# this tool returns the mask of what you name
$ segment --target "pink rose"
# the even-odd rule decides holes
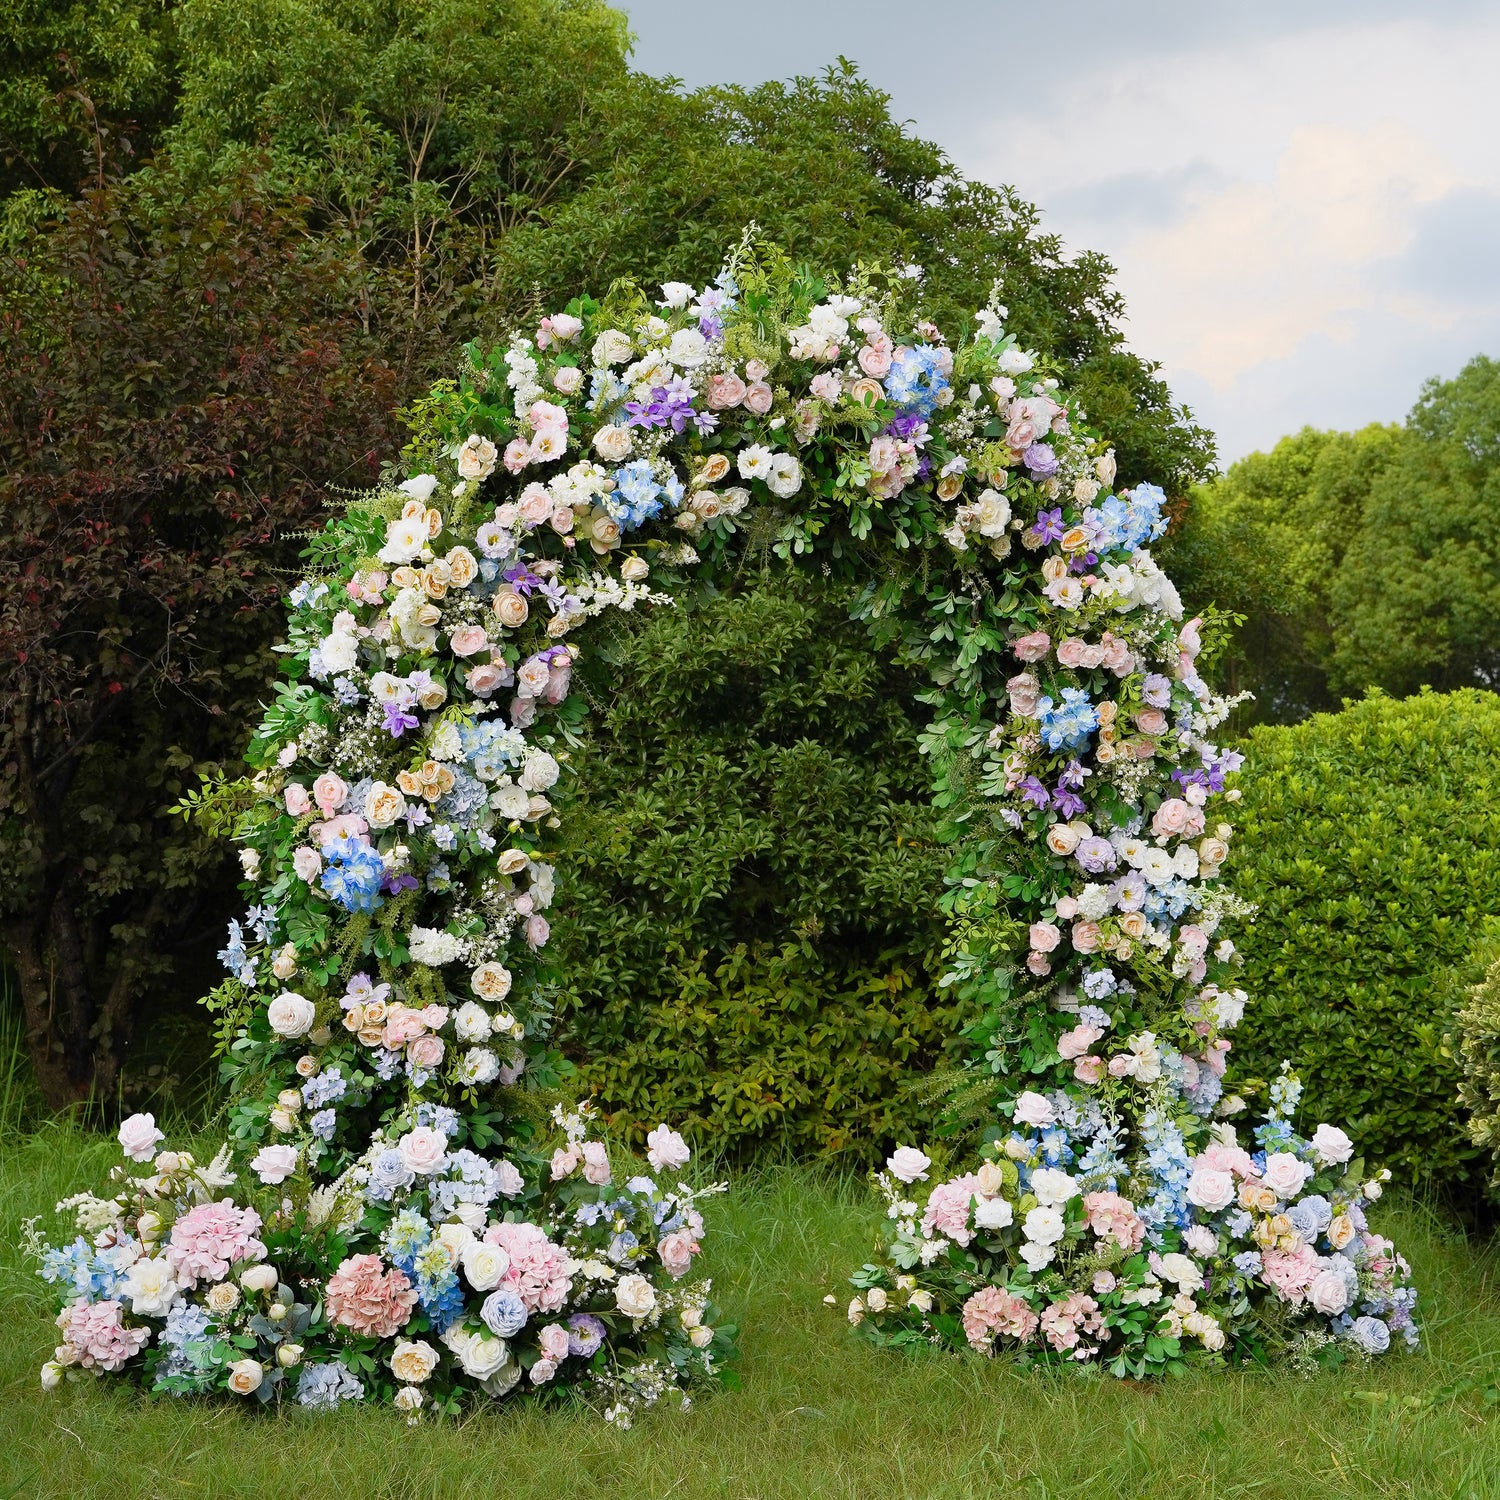
[[[1022,637],[1012,643],[1012,649],[1016,656],[1024,662],[1033,662],[1045,659],[1051,648],[1051,639],[1047,632],[1039,630]]]
[[[1159,806],[1153,818],[1152,828],[1154,834],[1158,837],[1180,836],[1186,833],[1192,820],[1193,810],[1188,803],[1179,798],[1169,798]]]
[[[1054,1108],[1046,1097],[1034,1091],[1026,1090],[1021,1093],[1016,1102],[1013,1117],[1015,1123],[1041,1127],[1051,1124],[1056,1117]]]
[[[295,1148],[284,1144],[270,1144],[261,1148],[249,1164],[263,1183],[274,1185],[284,1181],[296,1171],[298,1153]]]
[[[312,803],[306,787],[299,783],[291,783],[284,790],[284,800],[287,812],[294,817],[300,817],[311,811]]]
[[[470,691],[480,697],[487,697],[505,684],[507,674],[500,668],[492,664],[483,664],[470,668],[466,676],[466,683]]]
[[[430,1071],[441,1063],[445,1050],[445,1044],[443,1039],[430,1033],[426,1033],[412,1040],[408,1047],[407,1056],[414,1067]]]
[[[744,407],[756,415],[763,415],[770,411],[774,400],[774,394],[771,387],[763,382],[756,382],[747,388],[743,400]]]
[[[539,1335],[539,1343],[546,1357],[555,1362],[559,1362],[568,1356],[569,1334],[565,1326],[558,1324],[550,1324],[542,1328]]]
[[[312,790],[313,797],[320,811],[325,817],[333,815],[343,803],[348,794],[348,787],[342,778],[332,771],[326,771],[316,778]]]
[[[825,403],[831,405],[835,404],[841,395],[842,384],[837,372],[823,372],[813,378],[810,384],[811,393]]]
[[[1157,736],[1165,734],[1168,726],[1166,716],[1159,709],[1149,708],[1138,712],[1135,716],[1136,724],[1142,733]]]
[[[1235,1201],[1236,1189],[1231,1172],[1204,1165],[1200,1159],[1195,1168],[1187,1189],[1188,1202],[1209,1212],[1218,1212],[1229,1207]]]
[[[1027,959],[1027,967],[1029,972],[1038,977],[1044,977],[1051,972],[1051,964],[1046,955],[1038,952],[1030,952]]]
[[[892,340],[883,332],[877,332],[868,336],[868,341],[858,354],[858,363],[866,375],[879,379],[884,377],[890,370],[893,352]]]
[[[459,627],[452,632],[450,643],[454,655],[461,658],[471,656],[487,648],[490,644],[483,625],[470,624]]]
[[[151,1113],[138,1113],[130,1116],[120,1126],[118,1136],[122,1151],[132,1161],[143,1163],[151,1161],[156,1154],[156,1144],[166,1138],[158,1128]]]
[[[583,1143],[582,1154],[584,1165],[583,1175],[586,1181],[596,1185],[606,1185],[611,1179],[611,1170],[605,1145],[600,1142],[592,1141]]]
[[[527,918],[525,926],[526,941],[534,949],[544,946],[550,937],[550,925],[546,919],[540,915],[534,915]]]
[[[553,501],[550,492],[539,484],[528,485],[522,493],[519,505],[520,517],[531,526],[536,526],[547,520],[553,508]]]
[[[740,404],[744,400],[747,388],[744,382],[733,372],[711,375],[708,382],[707,405],[710,409],[721,410],[732,408]]]
[[[1104,1033],[1099,1027],[1081,1024],[1062,1035],[1058,1040],[1057,1049],[1060,1057],[1065,1060],[1072,1060],[1084,1054]]]
[[[1059,928],[1053,923],[1042,921],[1031,924],[1029,931],[1029,940],[1032,950],[1044,953],[1052,952],[1059,944],[1061,936]]]
[[[1198,617],[1193,619],[1180,630],[1178,637],[1178,645],[1181,652],[1191,659],[1198,655],[1202,647],[1201,634],[1202,618]]]
[[[509,473],[518,474],[525,468],[530,460],[530,448],[528,443],[520,438],[512,439],[505,449],[502,462]]]
[[[554,1182],[564,1180],[579,1166],[580,1154],[574,1149],[555,1148],[550,1163],[551,1178]]]
[[[1085,659],[1090,649],[1087,643],[1080,638],[1070,637],[1065,639],[1058,645],[1057,653],[1059,664],[1073,669],[1086,665]]]
[[[1114,636],[1109,632],[1105,632],[1101,642],[1104,650],[1103,665],[1117,676],[1122,677],[1127,675],[1134,669],[1134,658],[1126,642]]]
[[[1299,1194],[1312,1169],[1290,1152],[1277,1152],[1268,1156],[1261,1175],[1266,1185],[1283,1201],[1291,1200]]]
[[[692,1257],[699,1249],[699,1245],[689,1230],[681,1229],[663,1237],[658,1247],[659,1254],[664,1268],[673,1279],[679,1279],[691,1269]]]
[[[678,1170],[690,1160],[691,1152],[683,1137],[676,1131],[664,1124],[658,1124],[646,1137],[648,1161],[655,1170]]]
[[[1072,929],[1071,939],[1074,949],[1079,952],[1090,953],[1098,950],[1102,930],[1097,922],[1085,920],[1075,923]]]
[[[385,1023],[383,1034],[383,1045],[392,1050],[398,1050],[419,1036],[426,1029],[419,1013],[404,1009],[396,1011]]]
[[[315,880],[322,868],[322,860],[317,849],[309,845],[297,847],[293,855],[293,868],[298,877],[309,884]]]
[[[398,1140],[397,1147],[406,1166],[419,1175],[429,1175],[437,1170],[446,1162],[448,1142],[446,1136],[431,1127],[418,1126],[409,1131]]]
[[[1105,1066],[1103,1058],[1092,1055],[1086,1055],[1077,1059],[1074,1064],[1074,1075],[1078,1081],[1088,1086],[1096,1085],[1103,1075]]]
[[[1055,908],[1057,916],[1060,920],[1070,921],[1077,916],[1079,909],[1079,904],[1076,898],[1071,896],[1066,896],[1057,901]]]
[[[362,838],[368,831],[368,824],[364,817],[357,814],[341,814],[333,818],[312,825],[310,831],[313,837],[321,847],[348,837]]]
[[[1006,687],[1012,712],[1022,717],[1030,718],[1036,715],[1040,694],[1040,683],[1033,674],[1028,672],[1018,674],[1007,681]]]
[[[872,472],[876,474],[885,474],[895,469],[900,461],[900,450],[897,441],[888,435],[880,435],[872,440],[869,452],[869,462]]]

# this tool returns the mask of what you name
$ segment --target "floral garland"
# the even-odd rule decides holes
[[[416,405],[404,461],[312,544],[308,577],[291,593],[284,676],[247,755],[254,774],[196,801],[238,839],[252,904],[221,955],[232,977],[211,996],[232,1087],[231,1142],[208,1166],[166,1151],[149,1115],[126,1121],[121,1145],[150,1169],[107,1198],[70,1199],[80,1238],[34,1249],[64,1299],[49,1385],[78,1370],[129,1371],[160,1391],[223,1390],[326,1406],[387,1397],[405,1410],[575,1385],[598,1396],[611,1418],[722,1378],[734,1341],[692,1269],[704,1228],[681,1137],[662,1125],[648,1137],[649,1168],[621,1181],[588,1109],[538,1108],[562,1080],[536,955],[547,945],[560,817],[551,799],[582,717],[569,685],[587,620],[671,599],[751,547],[868,581],[857,612],[930,676],[937,789],[957,851],[945,902],[957,925],[949,980],[974,999],[996,1107],[980,1164],[937,1179],[929,1154],[903,1147],[880,1177],[895,1229],[881,1261],[860,1271],[851,1317],[877,1339],[994,1348],[1003,1339],[1045,1358],[1104,1358],[1120,1374],[1176,1364],[1189,1337],[1205,1359],[1262,1352],[1274,1329],[1304,1328],[1303,1345],[1374,1351],[1413,1327],[1404,1262],[1366,1226],[1358,1200],[1375,1196],[1341,1131],[1294,1134],[1295,1081],[1283,1080],[1253,1151],[1238,1142],[1220,1079],[1243,1002],[1224,922],[1245,910],[1218,884],[1231,839],[1215,808],[1240,760],[1210,739],[1229,707],[1195,669],[1205,638],[1148,552],[1166,525],[1159,489],[1115,489],[1115,459],[1037,356],[1019,349],[994,299],[954,342],[916,315],[910,279],[864,268],[835,284],[746,242],[710,288],[668,282],[654,306],[632,285],[574,303],[493,351],[468,348],[461,372]]]

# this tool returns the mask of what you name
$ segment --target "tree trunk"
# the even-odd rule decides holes
[[[27,1044],[35,1079],[47,1108],[61,1112],[76,1103],[78,1095],[66,1063],[62,1045],[54,1041],[53,1020],[53,989],[44,940],[39,940],[36,921],[16,921],[7,925],[5,939],[17,976]]]

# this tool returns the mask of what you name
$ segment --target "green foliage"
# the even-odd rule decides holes
[[[901,1080],[936,1063],[962,1023],[954,1003],[934,988],[943,930],[935,909],[944,858],[932,841],[928,771],[917,752],[911,680],[870,647],[864,628],[849,621],[847,595],[779,572],[653,615],[584,658],[578,671],[597,708],[579,767],[579,799],[567,817],[569,882],[556,941],[564,1044],[603,1107],[630,1129],[678,1118],[734,1155],[771,1141],[800,1152],[869,1151],[915,1127],[923,1112],[901,1092]]]
[[[1318,715],[1295,727],[1257,727],[1245,747],[1248,765],[1229,875],[1238,893],[1260,907],[1245,939],[1245,987],[1253,997],[1233,1053],[1239,1076],[1270,1078],[1284,1057],[1293,1059],[1306,1090],[1301,1118],[1309,1127],[1321,1120],[1339,1122],[1356,1138],[1367,1158],[1464,1206],[1472,1202],[1484,1168],[1484,1153],[1467,1138],[1457,1097],[1461,1068],[1446,1040],[1459,1002],[1448,976],[1463,964],[1488,916],[1500,906],[1500,697],[1473,689],[1445,695],[1424,692],[1399,702],[1377,694],[1334,715]]]
[[[1227,687],[1257,694],[1246,717],[1283,723],[1338,706],[1341,695],[1358,695],[1373,686],[1399,696],[1426,685],[1440,690],[1494,682],[1500,654],[1500,553],[1492,520],[1500,501],[1500,363],[1480,356],[1450,382],[1430,381],[1405,426],[1371,426],[1354,433],[1304,431],[1234,464],[1224,476],[1192,491],[1183,520],[1160,550],[1162,561],[1193,603],[1210,601],[1248,618],[1223,668]]]
[[[1455,1039],[1463,1075],[1459,1088],[1460,1101],[1469,1115],[1468,1128],[1471,1141],[1491,1157],[1489,1184],[1492,1195],[1500,1199],[1500,945],[1493,940],[1479,946],[1470,963],[1484,966],[1483,978],[1469,989],[1455,1022]]]

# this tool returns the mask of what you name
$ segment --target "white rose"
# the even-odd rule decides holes
[[[437,476],[430,474],[421,474],[408,479],[398,486],[399,490],[410,497],[426,503],[435,491],[439,482]]]
[[[466,1374],[477,1380],[486,1380],[506,1364],[509,1354],[506,1342],[491,1335],[480,1333],[470,1337],[458,1352],[459,1361]]]
[[[974,1211],[974,1222],[976,1227],[984,1229],[997,1229],[1009,1226],[1013,1221],[1013,1207],[1005,1198],[995,1197],[980,1200]]]
[[[529,798],[524,789],[513,784],[499,786],[492,794],[490,800],[491,806],[506,819],[515,820],[526,818],[529,809]]]
[[[664,308],[679,310],[686,307],[694,295],[694,288],[688,283],[672,281],[661,285],[662,299],[658,305]]]
[[[262,1293],[274,1290],[278,1283],[279,1275],[275,1267],[262,1263],[247,1268],[240,1276],[241,1285],[248,1291]]]
[[[424,1340],[403,1340],[397,1342],[390,1358],[392,1372],[398,1380],[412,1384],[421,1384],[430,1376],[438,1361],[438,1352]]]
[[[702,365],[707,357],[707,340],[698,329],[689,327],[679,330],[672,335],[667,352],[668,359],[676,366],[687,370]]]
[[[468,480],[481,480],[487,477],[494,469],[498,460],[498,452],[494,443],[474,433],[465,441],[457,456],[456,465],[461,478]]]
[[[273,1031],[279,1035],[289,1039],[301,1037],[311,1030],[316,1018],[316,1006],[302,995],[292,992],[283,992],[270,1003],[267,1012],[267,1020]]]
[[[689,1161],[691,1152],[682,1136],[664,1124],[660,1124],[647,1134],[647,1149],[648,1161],[655,1170],[679,1169]]]
[[[1032,1173],[1030,1189],[1042,1206],[1060,1207],[1079,1193],[1079,1186],[1075,1179],[1067,1173],[1053,1168],[1042,1168]]]
[[[520,787],[528,792],[543,792],[556,783],[560,773],[559,765],[555,758],[545,751],[531,750],[528,755],[519,780]]]
[[[897,1149],[887,1161],[887,1170],[900,1181],[907,1184],[926,1179],[931,1160],[926,1154],[915,1148],[903,1146]]]
[[[120,1125],[118,1137],[122,1150],[130,1160],[143,1163],[151,1161],[155,1155],[157,1144],[166,1138],[158,1128],[151,1113],[138,1113],[130,1116]]]
[[[997,362],[999,368],[1005,375],[1017,375],[1025,372],[1031,368],[1033,362],[1030,356],[1014,347],[1003,352]]]
[[[979,532],[982,536],[992,539],[1002,536],[1009,524],[1012,512],[1009,500],[993,488],[988,488],[981,493],[974,507]]]
[[[1203,1275],[1200,1267],[1190,1257],[1174,1251],[1160,1257],[1161,1275],[1178,1286],[1183,1293],[1194,1293],[1201,1289],[1203,1281]]]
[[[1041,1127],[1052,1123],[1055,1118],[1054,1108],[1045,1097],[1033,1091],[1027,1090],[1020,1095],[1016,1102],[1013,1118],[1016,1123]]]
[[[56,1361],[52,1360],[45,1363],[42,1367],[40,1374],[41,1386],[44,1391],[49,1391],[57,1389],[63,1381],[64,1367]]]
[[[593,444],[596,452],[607,462],[620,462],[628,457],[633,447],[633,436],[628,428],[613,423],[599,428],[594,437]]]
[[[1023,1226],[1023,1232],[1027,1239],[1037,1244],[1050,1246],[1062,1238],[1065,1231],[1065,1224],[1061,1213],[1054,1207],[1038,1206],[1027,1213]]]
[[[1324,1270],[1316,1276],[1308,1289],[1307,1299],[1318,1312],[1327,1316],[1334,1316],[1343,1312],[1349,1302],[1349,1289],[1345,1278],[1332,1270]]]
[[[1187,1196],[1189,1202],[1209,1212],[1219,1212],[1229,1207],[1235,1198],[1234,1180],[1231,1173],[1199,1165],[1195,1170],[1188,1185]]]
[[[258,1390],[262,1382],[264,1372],[261,1364],[253,1359],[244,1359],[229,1365],[228,1389],[237,1394],[248,1396]]]
[[[419,556],[428,543],[427,523],[423,515],[399,517],[389,523],[386,541],[379,554],[380,561],[395,565],[408,564]]]
[[[634,1319],[645,1319],[656,1307],[656,1291],[644,1275],[632,1274],[621,1278],[616,1287],[616,1299],[618,1310]]]
[[[464,1274],[474,1290],[489,1291],[497,1287],[510,1267],[508,1253],[502,1248],[479,1239],[471,1239],[464,1246],[460,1257]]]
[[[600,333],[592,347],[592,356],[595,364],[607,367],[622,363],[630,359],[633,353],[633,347],[630,337],[619,330],[607,329]]]

